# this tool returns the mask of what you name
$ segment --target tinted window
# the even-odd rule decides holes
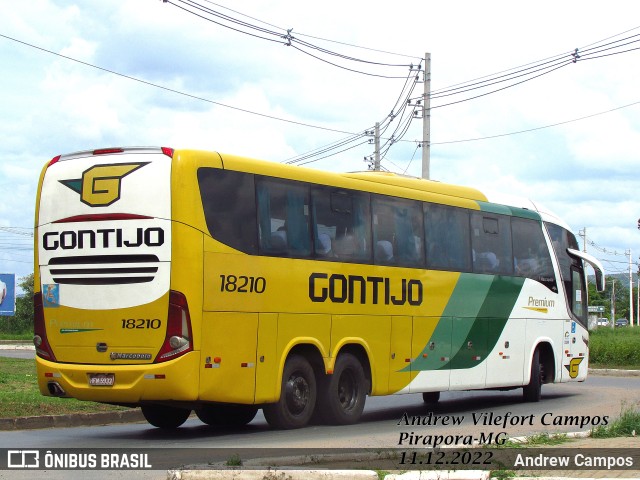
[[[458,208],[432,204],[425,204],[424,208],[427,254],[427,264],[429,268],[456,271],[471,271],[471,255],[469,227],[469,213],[465,210]]]
[[[228,246],[249,254],[257,253],[257,243],[258,239],[256,223],[254,175],[221,169],[207,168],[199,168],[198,173],[198,179],[205,218],[210,235]]]
[[[544,284],[552,290],[557,292],[557,287],[550,254],[545,241],[540,222],[532,220],[517,218],[511,218],[511,226],[513,239],[514,275],[530,278]]]
[[[260,252],[268,255],[299,256],[309,256],[311,252],[308,187],[300,183],[258,178],[257,185],[258,227]]]
[[[424,207],[424,220],[427,248],[427,265],[431,268],[442,270],[460,271],[465,272],[471,271],[471,252],[469,230],[469,212],[460,208],[450,207],[426,203]]]
[[[418,267],[424,266],[424,234],[422,208],[420,202],[399,199],[391,197],[375,196],[372,204],[373,214],[374,258],[376,264]]]
[[[571,310],[578,318],[581,322],[585,323],[584,308],[580,305],[576,305],[576,301],[583,302],[586,297],[583,284],[576,286],[573,282],[576,271],[579,278],[582,274],[582,264],[581,260],[570,256],[567,251],[568,248],[579,250],[577,241],[573,233],[557,225],[550,223],[545,223],[558,260],[562,281],[564,285],[565,291]],[[582,311],[582,317],[576,314],[577,311]],[[579,289],[582,293],[576,294]]]
[[[314,188],[312,192],[314,251],[315,257],[350,262],[369,262],[371,258],[370,203],[368,194],[328,188]]]
[[[510,218],[503,215],[488,214],[483,212],[472,212],[471,218],[473,272],[481,273],[513,275],[513,265],[510,222]]]

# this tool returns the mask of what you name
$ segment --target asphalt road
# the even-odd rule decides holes
[[[488,391],[470,392],[445,392],[431,417],[449,418],[456,417],[461,419],[461,425],[450,425],[408,426],[402,420],[405,413],[410,417],[427,415],[431,409],[425,408],[420,395],[405,395],[368,398],[363,417],[358,424],[351,426],[329,426],[313,425],[303,429],[290,431],[275,431],[269,429],[261,413],[246,427],[224,430],[202,424],[197,418],[193,417],[177,430],[168,432],[157,429],[145,423],[37,430],[5,431],[0,436],[0,448],[36,447],[105,448],[115,447],[132,448],[266,448],[270,447],[299,448],[398,447],[401,432],[414,432],[418,434],[475,435],[506,431],[510,436],[527,435],[542,432],[567,432],[581,430],[577,425],[544,425],[554,421],[565,420],[570,416],[585,416],[594,421],[605,416],[612,419],[618,416],[624,405],[636,405],[640,388],[640,377],[592,376],[585,383],[547,385],[543,386],[543,400],[538,403],[522,403],[520,389],[507,392]],[[474,413],[477,417],[491,414],[496,415],[528,419],[533,414],[532,421],[527,420],[524,425],[474,425]],[[581,428],[586,431],[592,427],[591,423]]]
[[[204,425],[194,416],[177,430],[168,432],[157,429],[145,423],[1,432],[0,448],[94,448],[98,449],[123,448],[133,451],[150,448],[166,448],[166,459],[177,466],[192,463],[187,459],[197,457],[198,452],[205,452],[209,461],[225,461],[235,449],[266,449],[279,448],[296,456],[303,448],[398,447],[417,448],[409,441],[419,435],[466,436],[476,437],[504,432],[513,437],[544,432],[571,432],[589,429],[606,416],[610,420],[617,417],[625,406],[637,405],[640,391],[640,377],[622,377],[590,375],[586,382],[543,386],[543,397],[540,403],[522,403],[520,389],[510,391],[444,392],[436,409],[426,409],[419,394],[368,398],[362,420],[354,426],[327,426],[313,425],[303,429],[291,431],[274,431],[269,429],[261,413],[246,427],[224,430]],[[127,472],[127,476],[139,480],[155,480],[166,477],[166,468],[144,472]],[[0,478],[68,478],[52,471],[43,476],[41,471],[36,475],[21,477],[18,472],[0,472]],[[425,420],[431,411],[431,419],[438,418],[438,425],[407,425],[402,419],[417,416]],[[85,479],[111,478],[108,472],[86,472]],[[33,355],[33,351],[3,350],[0,355]],[[571,419],[575,416],[588,419],[589,423],[580,428]],[[519,418],[518,424],[502,426],[501,422],[506,418]],[[486,425],[473,420],[486,418],[493,413],[493,424]],[[460,420],[460,425],[452,425],[454,416]],[[404,432],[406,440],[400,441]]]

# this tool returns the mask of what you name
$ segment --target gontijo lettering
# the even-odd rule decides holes
[[[312,302],[352,303],[367,304],[404,305],[419,306],[423,301],[423,285],[420,279],[409,279],[393,280],[387,277],[351,275],[319,273],[312,273],[309,277],[309,297]]]
[[[137,228],[135,235],[127,235],[122,228],[101,229],[91,230],[70,230],[59,232],[48,232],[43,235],[42,243],[44,250],[56,250],[60,248],[65,250],[80,249],[88,249],[118,247],[139,247],[143,245],[150,247],[155,247],[163,245],[165,236],[163,228],[157,227],[151,227],[149,228]]]

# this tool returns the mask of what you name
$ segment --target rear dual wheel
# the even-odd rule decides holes
[[[282,380],[280,399],[275,403],[264,405],[263,410],[264,416],[271,427],[279,429],[289,429],[300,428],[307,425],[314,412],[317,395],[317,386],[314,371],[307,359],[301,355],[293,354],[286,360]]]
[[[143,405],[141,408],[143,415],[150,424],[161,429],[174,429],[180,427],[187,419],[191,413],[191,410],[182,408],[155,404],[151,404],[149,405]]]
[[[344,353],[339,355],[336,361],[333,374],[324,376],[319,380],[318,403],[318,416],[322,422],[330,424],[344,425],[356,423],[360,418],[365,404],[368,386],[363,367],[357,357],[349,353]]]

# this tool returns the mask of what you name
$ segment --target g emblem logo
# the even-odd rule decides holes
[[[568,370],[570,378],[574,379],[578,376],[579,370],[579,366],[583,360],[585,358],[581,357],[575,357],[577,358],[572,358],[569,364],[568,365],[564,365],[567,370]]]
[[[128,163],[104,165],[96,165],[84,171],[81,179],[60,180],[61,183],[79,194],[82,202],[92,207],[102,207],[111,205],[120,199],[122,178],[126,176],[150,162],[143,162],[141,163]]]

